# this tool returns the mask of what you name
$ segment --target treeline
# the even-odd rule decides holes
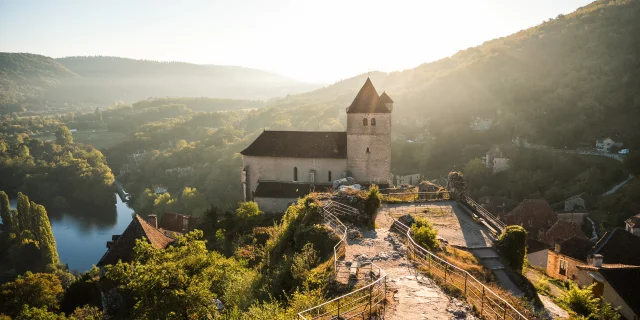
[[[68,128],[63,126],[58,128],[55,133],[56,137],[55,141],[42,141],[19,134],[8,135],[0,134],[0,177],[0,189],[5,190],[9,195],[14,196],[20,191],[31,195],[37,201],[57,210],[66,209],[73,205],[88,205],[100,207],[106,207],[115,205],[113,184],[114,178],[103,154],[93,147],[74,143],[72,135]]]

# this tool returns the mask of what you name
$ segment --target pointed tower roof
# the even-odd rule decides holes
[[[385,91],[382,91],[384,92],[380,95],[379,102],[380,103],[393,103],[393,100],[387,95]]]
[[[389,113],[390,111],[383,105],[378,104],[379,96],[377,92],[370,79],[368,77],[363,86],[358,93],[355,98],[351,105],[347,109],[347,113]]]

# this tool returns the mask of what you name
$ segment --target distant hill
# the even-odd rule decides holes
[[[475,116],[493,120],[494,130],[506,139],[518,135],[534,142],[560,147],[574,147],[582,143],[593,144],[597,136],[610,136],[640,148],[640,132],[637,128],[640,110],[640,0],[620,0],[615,1],[597,1],[567,15],[561,15],[538,26],[461,51],[451,57],[403,71],[388,73],[372,73],[371,78],[377,89],[387,91],[395,102],[394,117],[409,118],[420,116],[430,119],[429,133],[441,132],[451,126],[467,127]],[[269,102],[274,106],[329,104],[347,106],[366,78],[365,74],[314,91]]]
[[[0,53],[0,103],[24,102],[29,97],[42,99],[54,104],[69,103],[79,103],[93,105],[109,105],[116,101],[133,102],[153,97],[211,97],[227,99],[262,100],[308,91],[318,87],[283,76],[255,69],[232,66],[200,65],[178,62],[162,62],[130,59],[114,57],[72,57],[53,59],[38,55],[18,53]]]
[[[21,107],[18,103],[32,99],[41,95],[43,91],[53,88],[58,85],[61,81],[70,79],[76,76],[73,72],[51,58],[40,55],[25,53],[0,53],[0,106],[3,106],[12,112],[19,111]]]

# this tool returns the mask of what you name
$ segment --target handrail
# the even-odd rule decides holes
[[[499,228],[501,233],[506,227],[506,224],[502,221],[475,201],[469,197],[465,195],[464,197],[463,195],[463,201],[467,203],[469,205],[473,207],[478,213],[479,214],[485,218],[485,220],[488,220],[495,225],[495,227]]]
[[[352,297],[357,298],[356,303],[363,298],[367,298],[364,304],[360,303],[345,312],[344,310],[342,315],[347,315],[357,309],[362,308],[361,312],[357,312],[353,315],[366,314],[368,305],[369,316],[371,316],[373,307],[383,302],[384,299],[379,299],[380,293],[377,291],[374,298],[374,287],[384,285],[384,298],[386,295],[386,281],[387,275],[385,271],[370,261],[372,271],[374,267],[378,268],[378,272],[377,276],[373,272],[374,281],[361,288],[328,301],[298,313],[300,319],[306,320],[305,314],[307,315],[311,314],[313,319],[324,319],[328,316],[330,317],[325,319],[335,319],[334,316],[340,317],[340,301],[348,299]],[[333,210],[339,210],[340,212],[349,211],[352,213],[358,213],[358,209],[333,201],[328,201],[323,207],[323,211],[325,223],[331,224],[331,222],[335,222],[343,235],[338,243],[334,247],[334,271],[337,275],[340,246],[346,244],[347,228],[334,214]],[[320,311],[327,307],[332,307],[335,303],[338,308],[333,308],[320,314]],[[349,301],[341,306],[344,307],[354,303],[354,301]],[[363,297],[357,297],[357,295],[364,293]],[[313,316],[314,311],[316,311],[316,316]]]
[[[422,252],[422,254],[429,256],[429,262],[433,259],[446,266],[445,275],[445,282],[446,280],[446,270],[453,269],[458,271],[462,274],[464,274],[465,288],[468,281],[473,280],[482,287],[482,295],[480,306],[481,314],[485,304],[484,300],[487,292],[493,295],[503,303],[504,307],[500,307],[504,312],[504,319],[506,319],[507,313],[507,307],[517,315],[518,319],[528,320],[524,315],[523,315],[514,307],[501,297],[490,289],[468,272],[454,265],[439,257],[417,244],[411,236],[411,228],[394,218],[393,226],[401,231],[406,236],[409,241],[409,244],[412,249],[417,249]],[[478,289],[472,281],[468,283]],[[469,298],[468,300],[473,304],[473,300]],[[408,259],[412,259],[411,258],[408,254]],[[466,289],[465,291],[465,297],[467,294]],[[486,297],[487,299],[491,299],[490,297]],[[491,301],[495,304],[499,304],[497,303]],[[492,306],[486,305],[490,308]],[[492,309],[491,311],[495,313]],[[429,266],[431,266],[430,262]]]

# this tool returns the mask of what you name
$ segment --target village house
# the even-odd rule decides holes
[[[527,232],[529,238],[538,238],[541,230],[543,235],[558,220],[556,215],[547,202],[543,199],[525,199],[509,213],[501,216],[500,219],[508,225],[521,225]]]
[[[402,176],[398,175],[395,176],[395,185],[418,185],[421,181],[421,174],[412,174],[410,175],[406,175]]]
[[[550,246],[542,242],[535,239],[527,239],[527,260],[530,265],[534,267],[540,268],[546,270],[547,266],[548,258],[548,251]]]
[[[605,264],[620,264],[640,266],[640,237],[635,236],[621,228],[617,228],[608,232],[594,244],[590,241],[580,237],[575,237],[555,244],[554,249],[549,251],[547,270],[547,274],[551,277],[559,279],[567,279],[576,280],[578,276],[579,272],[578,266],[589,264],[589,257],[596,255],[601,255]]]
[[[626,220],[625,221],[625,230],[637,236],[640,236],[640,214],[638,214],[633,216]]]
[[[390,171],[391,157],[391,137],[393,101],[386,93],[378,94],[370,79],[367,79],[350,106],[346,109],[347,119],[347,132],[268,131],[264,131],[243,152],[243,167],[241,179],[243,199],[256,201],[264,212],[283,212],[290,203],[310,192],[330,188],[334,180],[346,177],[352,177],[356,183],[363,185],[377,184],[386,188],[394,181]]]
[[[585,210],[586,206],[585,201],[582,196],[585,194],[583,193],[576,195],[568,198],[563,201],[564,203],[564,210],[565,212],[576,211]]]
[[[618,147],[618,148],[623,146],[623,142],[617,142],[608,137],[606,138],[596,140],[596,149],[601,152],[612,152],[614,147]]]
[[[578,266],[578,277],[577,281],[580,286],[587,286],[595,284],[592,290],[594,297],[601,298],[616,307],[620,308],[619,312],[625,319],[632,320],[640,319],[640,290],[638,290],[637,285],[640,281],[640,266],[636,266],[620,264],[604,264],[602,255],[597,254],[590,258],[589,265],[582,265]]]
[[[506,158],[504,153],[499,146],[494,146],[486,153],[485,160],[485,164],[488,169],[491,170],[493,174],[507,170],[510,166],[508,157]]]

